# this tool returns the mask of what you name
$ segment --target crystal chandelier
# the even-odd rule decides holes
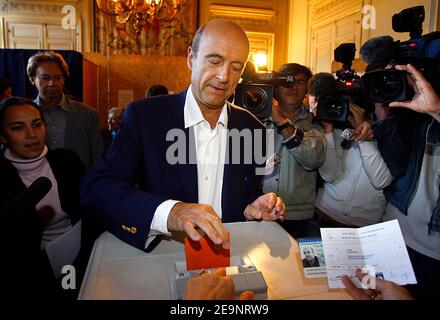
[[[100,10],[107,15],[115,17],[116,23],[124,24],[129,21],[133,21],[133,28],[136,34],[140,34],[143,28],[146,23],[151,23],[154,18],[160,21],[171,21],[177,13],[185,4],[187,0],[96,0],[97,5]]]

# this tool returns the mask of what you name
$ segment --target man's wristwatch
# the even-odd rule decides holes
[[[294,125],[292,123],[288,118],[287,121],[281,125],[280,126],[276,126],[277,130],[278,133],[281,134],[282,130]]]
[[[295,148],[301,144],[304,136],[304,132],[298,127],[293,125],[291,125],[295,127],[295,131],[294,134],[282,142],[283,146],[284,145],[289,149]]]

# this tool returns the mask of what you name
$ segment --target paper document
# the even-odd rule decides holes
[[[79,252],[81,245],[81,225],[82,221],[80,220],[69,230],[55,239],[48,243],[45,250],[51,264],[54,274],[56,278],[60,278],[63,274],[62,273],[62,268],[66,265],[71,265],[77,256]]]
[[[341,281],[342,276],[347,275],[353,279],[355,283],[360,287],[364,281],[359,282],[355,276],[355,270],[358,268],[364,268],[364,272],[376,277],[395,282],[400,285],[411,284],[417,283],[402,234],[397,220],[390,221],[356,229],[350,228],[321,228],[321,235],[324,251],[329,287],[332,288],[345,288]]]

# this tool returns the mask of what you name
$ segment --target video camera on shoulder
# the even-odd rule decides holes
[[[272,99],[274,96],[274,87],[281,85],[285,87],[294,87],[295,79],[292,74],[274,72],[266,73],[257,73],[253,63],[249,61],[247,64],[242,76],[243,81],[238,84],[234,96],[234,103],[248,110],[261,120],[269,118],[272,114]]]
[[[336,71],[336,79],[330,74],[321,73],[314,76],[311,82],[312,84],[311,93],[318,97],[316,120],[321,121],[329,121],[335,124],[345,125],[348,118],[350,101],[354,102],[358,105],[363,106],[364,104],[362,100],[360,82],[360,78],[355,71],[351,69],[355,54],[356,49],[354,43],[343,43],[334,50],[334,60],[343,64],[343,69]]]
[[[410,40],[402,42],[398,41],[394,41],[392,37],[388,36],[373,38],[367,41],[360,50],[361,55],[363,59],[368,65],[377,70],[365,73],[362,79],[362,90],[366,99],[372,102],[380,102],[387,103],[395,101],[403,101],[410,100],[414,94],[407,80],[407,72],[394,69],[384,69],[387,64],[411,64],[421,71],[424,76],[431,84],[436,92],[440,92],[440,32],[433,32],[426,35],[422,36],[422,25],[425,18],[425,10],[423,6],[416,6],[404,10],[392,16],[392,27],[395,32],[410,32]]]
[[[407,80],[407,72],[394,69],[384,69],[389,64],[411,64],[420,70],[436,91],[440,93],[440,32],[435,32],[422,36],[422,24],[425,18],[425,11],[423,6],[417,6],[403,10],[393,16],[392,21],[393,30],[397,32],[410,32],[410,40],[402,42],[393,40],[389,35],[370,39],[362,46],[360,53],[363,59],[369,66],[370,71],[359,77],[351,68],[355,53],[355,44],[351,43],[341,44],[334,52],[334,57],[336,61],[343,63],[343,69],[336,71],[336,78],[338,85],[336,92],[319,98],[316,120],[324,120],[336,123],[344,123],[347,119],[350,101],[369,111],[375,102],[388,103],[395,101],[406,101],[411,99],[414,93]]]

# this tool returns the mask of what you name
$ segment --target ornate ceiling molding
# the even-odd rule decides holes
[[[335,0],[331,1],[329,1],[324,3],[320,5],[317,5],[313,7],[313,15],[317,17],[321,16],[328,13],[328,12],[333,10],[337,5],[341,3],[341,1]]]
[[[211,4],[209,8],[212,15],[225,17],[238,18],[252,19],[261,20],[271,20],[275,17],[276,11],[271,9],[252,8],[248,7],[233,6],[225,5]]]
[[[209,19],[220,18],[227,18],[233,20],[242,26],[246,29],[253,29],[262,30],[273,31],[276,21],[276,11],[271,9],[266,9],[245,7],[225,5],[212,4],[209,6],[210,14]]]
[[[311,19],[312,23],[315,23],[323,19],[327,19],[332,16],[340,15],[341,13],[354,12],[362,10],[363,0],[316,0],[310,2],[309,7],[310,5]]]
[[[246,30],[264,30],[268,32],[274,32],[274,23],[272,23],[268,21],[252,19],[240,18],[235,17],[233,18],[229,18],[234,21],[244,28]],[[221,18],[225,16],[213,16],[215,15],[211,16],[212,19],[217,18]]]

